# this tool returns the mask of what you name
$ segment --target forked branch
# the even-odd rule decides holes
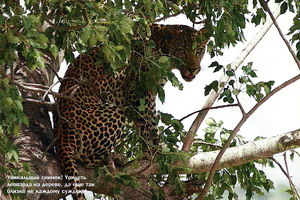
[[[218,154],[210,171],[204,188],[202,193],[201,193],[197,199],[199,200],[203,200],[208,192],[211,184],[213,180],[215,173],[218,169],[219,164],[222,157],[226,150],[229,146],[239,131],[242,126],[257,109],[268,100],[275,94],[280,91],[286,87],[299,80],[300,78],[300,74],[296,76],[283,83],[277,87],[273,90],[260,101],[248,112],[244,115],[240,121],[236,126]]]

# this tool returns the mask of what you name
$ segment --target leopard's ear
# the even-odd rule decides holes
[[[203,28],[201,28],[198,32],[199,35],[202,36],[208,32],[206,28],[205,30],[204,26]]]
[[[201,38],[207,38],[207,33],[208,33],[207,29],[203,28],[201,28],[198,32],[198,36]],[[209,40],[207,39],[200,42],[203,44],[207,44]]]

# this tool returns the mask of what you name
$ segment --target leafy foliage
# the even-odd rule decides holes
[[[248,95],[253,98],[257,101],[259,101],[265,96],[270,93],[271,89],[274,84],[274,81],[269,81],[265,82],[261,81],[256,83],[251,79],[257,78],[256,72],[252,68],[252,63],[251,62],[241,68],[243,75],[237,77],[236,73],[230,67],[230,65],[226,66],[226,71],[223,66],[216,62],[215,62],[209,67],[215,67],[214,72],[218,72],[222,68],[227,76],[232,77],[229,81],[227,86],[224,87],[224,83],[219,83],[218,81],[214,81],[205,87],[205,95],[209,94],[212,89],[217,92],[219,88],[223,88],[223,91],[218,98],[223,99],[223,102],[234,103],[234,96],[238,96],[243,91]]]
[[[29,168],[25,164],[19,163],[19,153],[17,148],[11,139],[19,135],[21,128],[22,124],[28,125],[28,121],[26,117],[23,112],[22,99],[19,95],[17,89],[10,84],[10,79],[3,74],[1,74],[0,85],[0,106],[0,151],[0,186],[3,187],[7,179],[7,175],[12,175],[21,174],[28,175]],[[21,198],[20,196],[13,194],[14,198]],[[6,193],[6,188],[3,188],[4,195]]]

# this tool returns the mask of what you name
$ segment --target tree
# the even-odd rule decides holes
[[[299,68],[300,49],[299,2],[276,0],[280,7],[280,14],[295,12],[294,23],[289,32],[292,37],[290,42],[286,40],[266,2],[254,0],[251,5],[248,1],[180,1],[152,1],[148,0],[132,1],[68,1],[52,0],[48,1],[28,0],[25,1],[1,1],[0,36],[1,40],[0,49],[0,131],[1,183],[2,193],[0,197],[4,199],[51,199],[64,196],[62,190],[61,172],[52,146],[53,138],[50,112],[57,116],[55,98],[68,98],[53,91],[53,87],[58,84],[61,78],[57,74],[63,61],[70,63],[74,60],[74,52],[82,52],[100,43],[104,46],[103,50],[112,70],[117,70],[130,60],[132,42],[139,42],[148,47],[143,43],[149,36],[149,24],[182,14],[195,24],[203,25],[211,37],[206,49],[212,57],[220,55],[228,47],[244,40],[243,31],[247,23],[263,24],[268,14],[276,26]],[[274,81],[265,81],[255,82],[256,74],[250,62],[239,69],[242,59],[225,67],[214,61],[210,66],[216,71],[224,70],[224,77],[206,85],[206,95],[210,94],[203,108],[197,111],[198,115],[189,131],[184,131],[181,121],[166,113],[159,112],[160,121],[167,126],[160,127],[162,148],[152,159],[145,159],[141,148],[142,140],[133,130],[116,149],[116,152],[125,155],[126,164],[119,168],[111,164],[95,170],[81,168],[81,174],[85,174],[86,188],[100,194],[118,198],[131,199],[181,199],[185,198],[210,199],[222,199],[226,190],[230,199],[237,198],[234,188],[238,183],[245,192],[248,200],[255,193],[262,194],[262,189],[268,191],[274,187],[272,181],[266,177],[263,171],[257,169],[255,165],[260,164],[272,166],[277,162],[270,157],[277,153],[293,149],[300,145],[300,130],[295,130],[274,138],[267,138],[248,143],[236,135],[247,119],[265,102],[280,90],[299,80],[299,74],[273,89]],[[209,110],[236,105],[244,115],[233,130],[226,129],[222,122],[207,118],[204,141],[194,137]],[[167,58],[159,55],[150,59],[157,67],[153,76],[160,76],[166,70],[160,66],[168,65]],[[246,94],[258,102],[248,112],[239,100],[240,94]],[[152,85],[158,93],[160,100],[164,101],[164,90],[153,82],[145,82]],[[299,199],[299,194],[291,182],[291,199]],[[172,73],[168,77],[174,86],[181,88],[181,85]],[[212,106],[218,98],[223,100],[224,106]],[[296,43],[296,54],[289,43]],[[247,55],[248,49],[241,55]],[[237,70],[241,71],[242,75],[238,75]],[[292,156],[298,152],[292,151]],[[178,147],[183,144],[182,150]]]

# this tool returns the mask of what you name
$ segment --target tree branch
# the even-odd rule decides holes
[[[155,23],[165,20],[171,17],[175,17],[179,15],[180,14],[182,14],[182,11],[178,12],[168,16],[165,16],[161,18],[155,20]]]
[[[207,110],[219,109],[221,108],[234,107],[239,105],[237,104],[232,104],[228,105],[222,105],[213,107],[205,108],[204,108],[200,110],[195,111],[185,116],[178,120],[181,121],[197,113],[200,113]],[[162,132],[162,133],[166,131],[166,130],[171,128],[174,125],[170,125],[163,131]]]
[[[296,194],[299,200],[300,198],[299,193],[298,193],[296,188],[294,184],[291,179],[288,168],[286,158],[286,153],[284,153],[284,159],[286,167],[286,171],[283,167],[277,160],[272,157],[270,159],[276,163],[279,167],[280,169],[287,178],[289,182],[292,193],[294,198],[296,199],[296,195],[295,197]]]
[[[284,35],[281,30],[277,22],[275,16],[274,18],[273,14],[270,9],[267,2],[263,0],[259,0],[259,1],[261,5],[264,9],[268,13],[280,35],[282,39],[286,45],[288,49],[296,63],[299,69],[300,69],[300,62],[297,57],[291,46],[284,36]]]
[[[275,154],[283,152],[289,149],[295,148],[295,146],[300,146],[300,129],[293,131],[289,132],[282,135],[247,143],[239,146],[228,148],[225,153],[221,158],[220,163],[217,167],[217,170],[224,168],[232,167],[237,166],[256,160],[263,158],[269,158]],[[218,151],[205,152],[197,154],[190,158],[188,166],[193,169],[193,173],[205,172],[209,172],[213,168],[213,164],[217,156],[220,152],[220,150],[216,150]]]

